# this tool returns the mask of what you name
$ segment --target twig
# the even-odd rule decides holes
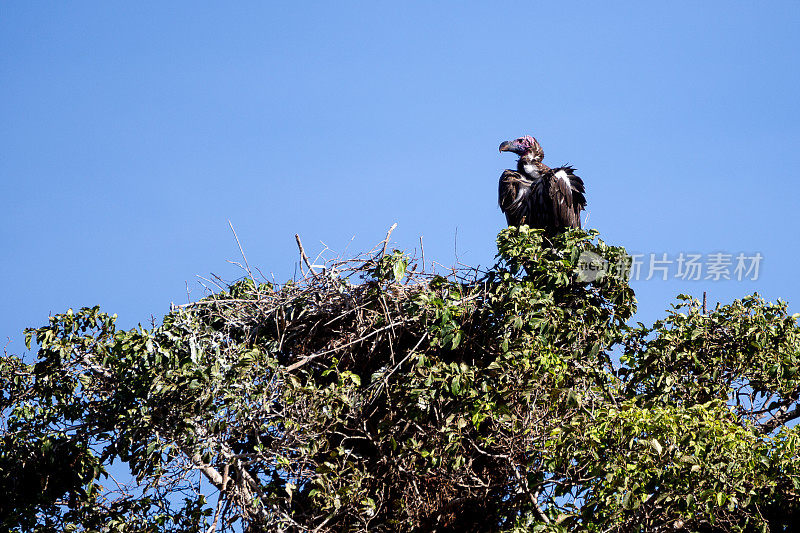
[[[180,308],[191,307],[209,305],[224,304],[243,303],[248,304],[252,304],[256,302],[252,299],[242,298],[237,299],[233,298],[228,299],[223,299],[205,300],[176,305],[173,307]],[[266,314],[274,310],[275,309],[269,309],[263,312]]]
[[[425,260],[424,251],[423,240],[423,236],[420,236],[421,257],[422,265],[422,272],[424,275],[425,271]]]
[[[403,323],[404,321],[400,320],[378,329],[364,336],[345,344],[322,352],[315,353],[305,357],[299,361],[287,367],[286,371],[292,371],[302,366],[311,360],[326,354],[332,353],[363,341],[381,332]]]
[[[395,222],[390,228],[387,233],[387,235],[384,241],[383,242],[383,246],[381,254],[381,258],[385,255],[386,249],[388,245],[389,240],[392,233],[397,226],[398,224]]]
[[[378,385],[377,389],[375,393],[376,397],[380,391],[381,387],[388,383],[388,379],[398,370],[400,366],[406,362],[416,351],[416,350],[422,343],[427,337],[428,333],[426,331],[421,337],[417,343],[400,362],[396,364],[392,370],[382,378]]]
[[[706,291],[703,292],[702,309],[703,315],[706,315],[707,313],[707,296]]]
[[[310,271],[314,275],[316,275],[316,271],[313,268],[306,254],[300,239],[299,234],[295,234],[296,241],[301,255],[302,260],[303,260]],[[301,266],[301,273],[302,271],[302,264]]]
[[[199,275],[196,276],[196,277],[211,284],[216,285],[219,290],[223,292],[226,292],[226,287],[222,285],[216,281],[209,279]],[[214,293],[210,288],[204,285],[207,291]],[[211,275],[222,281],[218,276],[216,276],[212,273]]]
[[[323,270],[323,274],[325,272],[327,261],[322,264],[318,264],[319,259],[321,258],[326,251],[330,250],[330,249],[324,242],[320,241],[321,245],[322,243],[323,248],[318,254],[315,258],[314,261],[311,266],[321,266]]]
[[[222,485],[219,490],[218,500],[214,517],[213,521],[211,525],[207,531],[207,533],[215,533],[217,525],[223,502],[224,502],[223,493],[225,492],[226,488],[229,478],[229,465],[227,462],[224,466],[223,474]]]
[[[253,282],[255,287],[256,284],[247,260],[240,242],[233,226],[230,220],[228,220],[229,225],[233,233],[235,238],[241,254],[245,263],[247,273]]]
[[[529,497],[537,515],[545,524],[549,524],[550,520],[538,504],[538,499],[539,491],[534,492],[530,490],[526,479],[523,479],[519,472],[518,468],[514,463],[509,455],[505,454],[494,454],[484,450],[478,446],[473,441],[469,441],[472,446],[480,453],[489,457],[507,460],[513,472],[515,477],[520,484],[520,488],[523,488]]]
[[[457,262],[460,263],[460,260],[458,255],[457,244],[458,231],[458,227],[457,225],[455,229],[454,240],[454,258],[455,256]]]
[[[785,403],[767,422],[760,424],[761,432],[767,435],[779,427],[800,416],[800,406],[795,405],[794,409],[790,411],[789,409],[793,403],[797,401],[798,392],[796,391],[790,398],[784,401]]]

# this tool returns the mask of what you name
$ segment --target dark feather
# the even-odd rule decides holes
[[[569,227],[581,228],[580,212],[584,209],[586,204],[584,184],[580,177],[574,174],[574,169],[568,166],[551,169],[545,165],[538,164],[539,175],[534,177],[518,171],[505,170],[500,178],[499,189],[499,205],[511,227],[526,224],[531,227],[544,229],[551,234]]]

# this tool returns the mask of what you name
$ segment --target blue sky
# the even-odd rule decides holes
[[[294,233],[299,233],[312,256],[324,243],[335,251],[370,249],[395,221],[394,245],[412,251],[424,236],[426,258],[450,265],[455,261],[484,266],[493,263],[495,234],[505,225],[496,203],[497,178],[514,158],[496,151],[501,140],[534,134],[544,146],[546,164],[574,164],[587,184],[591,227],[598,228],[606,241],[642,253],[762,253],[761,273],[756,281],[638,281],[639,319],[648,322],[660,316],[678,292],[709,293],[710,302],[727,301],[757,291],[772,301],[781,297],[799,312],[797,210],[800,185],[800,10],[795,2],[518,2],[272,3],[150,2],[24,2],[0,6],[0,233],[0,276],[6,287],[0,314],[0,333],[10,352],[22,353],[21,329],[44,324],[51,313],[98,304],[128,328],[164,314],[172,303],[202,296],[196,275],[237,279],[239,252],[226,221],[233,222],[251,264],[283,281],[293,275],[297,259]]]

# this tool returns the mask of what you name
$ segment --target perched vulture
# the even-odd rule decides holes
[[[514,140],[503,142],[499,148],[500,152],[509,151],[519,155],[516,171],[506,169],[501,175],[499,185],[499,206],[505,215],[509,226],[519,226],[525,224],[533,228],[541,228],[551,235],[567,228],[581,228],[580,214],[586,205],[584,182],[574,172],[573,167],[565,166],[552,169],[542,163],[543,151],[537,140],[529,135]]]

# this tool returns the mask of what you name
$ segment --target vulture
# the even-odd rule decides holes
[[[500,152],[508,151],[519,155],[516,171],[508,169],[502,173],[499,183],[499,205],[506,218],[508,226],[519,226],[525,224],[533,228],[541,228],[549,235],[553,235],[568,228],[581,228],[580,214],[586,205],[584,183],[571,166],[551,168],[542,163],[543,157],[543,150],[537,140],[530,136],[524,136],[512,141],[503,142],[499,148]]]

